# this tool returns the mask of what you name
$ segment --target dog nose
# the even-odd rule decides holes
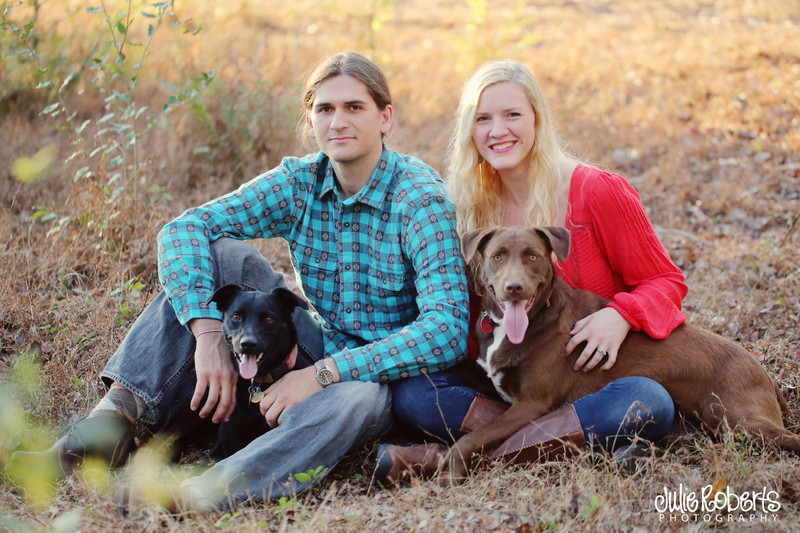
[[[523,288],[523,284],[519,281],[510,281],[506,283],[505,288],[506,293],[510,296],[518,296],[522,292]]]
[[[242,352],[247,353],[253,353],[256,348],[258,347],[258,343],[252,337],[247,339],[242,339],[239,344]]]

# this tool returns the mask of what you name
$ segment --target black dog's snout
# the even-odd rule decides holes
[[[250,354],[254,352],[258,348],[259,344],[256,338],[252,336],[248,336],[241,338],[238,344],[242,352]]]
[[[513,297],[518,296],[522,293],[523,289],[523,284],[519,281],[510,281],[505,284],[505,291],[508,295]]]

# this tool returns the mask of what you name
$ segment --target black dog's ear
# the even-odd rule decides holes
[[[306,310],[309,308],[307,302],[288,289],[280,287],[274,289],[272,293],[287,309],[292,310],[296,307],[300,307]]]
[[[546,227],[539,227],[533,228],[545,241],[553,252],[555,253],[557,258],[563,262],[567,259],[570,247],[570,232],[566,228],[555,226],[548,226]]]
[[[462,244],[462,253],[467,264],[471,264],[476,254],[482,252],[483,248],[488,240],[494,235],[498,228],[494,227],[495,228],[480,228],[469,232],[463,235],[461,240]]]
[[[207,303],[215,302],[218,310],[223,313],[229,308],[232,301],[238,293],[244,290],[241,286],[234,284],[230,284],[222,287],[215,291]]]

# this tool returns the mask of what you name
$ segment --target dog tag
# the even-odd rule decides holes
[[[481,330],[486,334],[492,333],[494,329],[494,324],[492,320],[485,314],[481,319],[480,324]]]
[[[249,399],[251,403],[259,403],[263,399],[265,395],[258,385],[251,385],[249,388]]]

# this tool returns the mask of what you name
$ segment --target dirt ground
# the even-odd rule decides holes
[[[777,380],[788,402],[787,427],[800,433],[800,328],[800,6],[792,0],[654,0],[513,2],[503,8],[486,1],[365,0],[272,2],[178,3],[168,24],[158,30],[132,96],[153,125],[139,140],[136,154],[120,150],[124,163],[137,167],[115,178],[114,150],[94,151],[121,136],[99,133],[109,96],[121,88],[112,75],[98,80],[91,62],[107,39],[102,21],[78,2],[52,0],[38,12],[39,52],[48,67],[42,74],[21,59],[18,36],[2,25],[4,62],[0,68],[0,246],[4,283],[0,289],[0,372],[12,386],[23,355],[33,355],[43,375],[41,389],[14,397],[33,420],[57,432],[86,411],[103,394],[98,374],[138,313],[157,292],[155,235],[159,227],[186,208],[228,191],[289,155],[305,153],[295,134],[300,82],[312,61],[341,49],[354,49],[372,57],[385,71],[393,91],[396,124],[388,142],[396,150],[416,154],[441,171],[461,83],[482,61],[509,56],[528,64],[543,87],[569,150],[587,161],[622,174],[636,187],[670,255],[685,272],[690,291],[683,305],[690,321],[745,345]],[[796,531],[800,518],[800,457],[752,446],[731,434],[716,443],[699,434],[691,444],[658,449],[644,471],[631,477],[584,457],[521,468],[487,465],[462,486],[447,490],[421,479],[405,488],[376,492],[367,490],[374,442],[348,457],[319,487],[290,501],[243,507],[235,513],[173,518],[152,507],[124,520],[116,514],[111,490],[74,479],[64,482],[45,506],[32,505],[21,490],[4,481],[0,486],[0,529],[16,531],[74,530],[91,531],[200,531],[233,528],[248,530],[415,531],[696,531],[702,529]],[[683,487],[693,491],[723,481],[737,492],[775,490],[781,505],[777,513],[740,513],[730,517],[665,517],[655,510],[656,495]],[[214,83],[166,116],[161,111],[186,78],[214,70]],[[48,148],[56,153],[38,181],[20,182],[12,164]],[[267,242],[257,246],[276,266],[291,271],[283,243]],[[12,12],[4,2],[4,22],[33,20],[29,2]],[[59,98],[67,112],[54,118],[40,112]],[[19,438],[0,439],[2,462]],[[50,75],[54,88],[34,89]],[[58,91],[70,71],[81,74]],[[79,133],[75,127],[88,119],[91,125]]]

